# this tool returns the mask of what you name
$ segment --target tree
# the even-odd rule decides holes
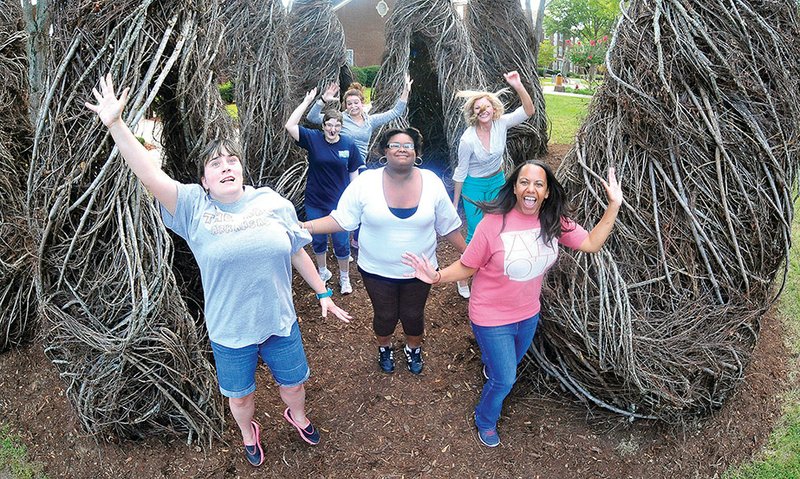
[[[607,48],[608,37],[604,36],[599,39],[592,39],[587,42],[577,41],[573,45],[569,39],[565,43],[567,48],[569,48],[569,57],[573,65],[583,68],[589,76],[590,87],[594,89],[594,79],[597,67],[603,64]]]
[[[618,0],[553,0],[547,4],[544,21],[544,27],[547,34],[559,33],[567,37],[577,37],[583,39],[596,39],[610,35],[613,27],[620,12]]]
[[[537,60],[537,64],[540,71],[547,68],[552,64],[556,57],[556,51],[555,47],[550,40],[545,40],[540,43],[538,55]]]

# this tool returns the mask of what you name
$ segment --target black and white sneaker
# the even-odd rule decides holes
[[[393,373],[395,368],[394,353],[394,348],[390,346],[387,347],[381,346],[379,348],[379,357],[378,361],[381,369],[384,373]]]
[[[410,372],[414,374],[421,374],[423,367],[423,361],[421,353],[421,346],[416,348],[412,349],[405,345],[404,350],[407,361],[407,367]]]

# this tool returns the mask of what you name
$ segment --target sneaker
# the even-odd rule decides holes
[[[260,439],[260,425],[254,421],[251,421],[256,443],[255,445],[244,445],[245,455],[249,463],[255,467],[260,466],[264,460],[264,454]]]
[[[349,278],[341,278],[340,281],[341,294],[346,295],[351,294],[353,290],[350,282]]]
[[[419,347],[412,349],[405,345],[404,350],[407,361],[407,367],[410,372],[414,374],[421,374],[423,367],[423,361],[421,353],[421,347]]]
[[[469,284],[465,282],[466,283],[457,282],[457,290],[460,296],[461,296],[466,299],[470,298],[471,292],[470,294]]]
[[[492,429],[484,430],[478,430],[478,438],[482,444],[488,447],[496,447],[500,444],[500,440],[498,435],[496,429]]]
[[[386,373],[393,373],[395,368],[394,355],[394,348],[390,346],[389,347],[379,346],[379,365],[382,371]]]
[[[293,419],[289,408],[286,408],[283,415],[286,420],[297,429],[302,439],[309,444],[316,445],[320,443],[320,432],[314,427],[310,421],[306,427],[300,427]]]
[[[321,270],[319,270],[319,274],[322,281],[326,282],[332,278],[332,273],[329,269],[325,268]]]
[[[351,248],[353,248],[358,249],[359,247],[358,241],[354,239],[351,239],[350,244]]]
[[[348,258],[348,262],[354,262],[354,259],[352,255],[351,254]]]

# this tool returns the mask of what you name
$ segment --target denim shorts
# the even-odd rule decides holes
[[[255,375],[259,355],[270,370],[276,383],[280,386],[296,386],[302,384],[308,379],[310,373],[298,324],[296,320],[291,328],[290,336],[271,336],[261,344],[255,344],[241,348],[230,348],[211,342],[220,390],[223,396],[231,398],[242,398],[256,390]]]
[[[350,233],[346,230],[341,232],[331,233],[330,235],[324,234],[312,234],[312,248],[315,254],[319,255],[326,253],[328,246],[328,236],[330,236],[333,244],[334,253],[337,259],[347,259],[350,255],[350,248],[349,237]],[[329,215],[332,210],[316,208],[306,205],[305,208],[307,220],[322,218]]]

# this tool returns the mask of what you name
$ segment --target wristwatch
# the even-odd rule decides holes
[[[331,297],[333,295],[333,291],[330,287],[326,289],[328,290],[322,293],[316,293],[316,298],[319,300],[325,298]]]

